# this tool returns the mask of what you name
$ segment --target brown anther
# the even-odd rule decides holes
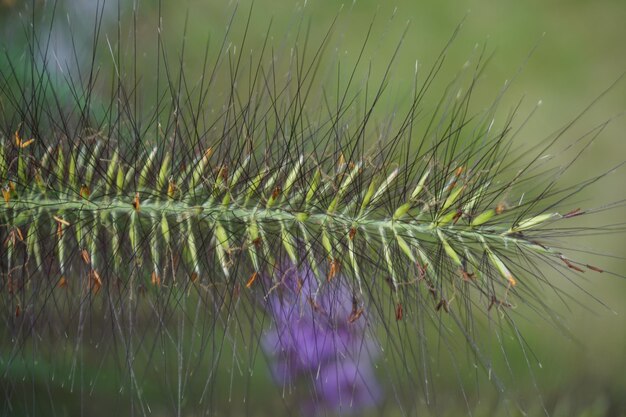
[[[19,317],[21,313],[21,309],[19,304],[17,305],[16,306],[15,313],[15,317],[17,318]]]
[[[53,216],[53,218],[57,223],[57,236],[60,240],[62,238],[64,230],[64,226],[68,226],[71,224],[62,218],[57,216]]]
[[[322,307],[311,297],[309,297],[311,296],[307,297],[307,300],[315,312],[322,314],[326,314],[326,313]]]
[[[604,270],[600,268],[587,264],[586,267],[590,270],[601,273],[605,272],[604,271]]]
[[[153,271],[151,275],[151,284],[154,286],[160,287],[161,285],[161,277],[158,275],[156,271]]]
[[[27,147],[33,143],[34,141],[35,140],[31,138],[31,139],[24,141],[20,138],[19,133],[19,131],[16,131],[14,136],[15,138],[16,146],[17,146],[21,149],[23,149]]]
[[[353,308],[353,310],[348,318],[348,324],[351,324],[358,320],[362,315],[364,311],[364,309],[363,308],[359,308],[355,310]]]
[[[581,268],[577,266],[563,256],[560,256],[561,260],[564,262],[567,267],[574,270],[578,272],[584,273],[585,271]]]
[[[502,307],[509,308],[513,306],[509,303],[505,301],[498,300],[494,295],[492,295],[490,303],[488,307],[487,311],[489,311],[495,306],[498,308]]]
[[[194,283],[197,281],[199,277],[197,273],[196,272],[192,272],[190,275],[190,280],[193,284]]]
[[[254,239],[253,238],[252,242],[257,249],[261,247],[262,240],[261,237],[258,237]]]
[[[449,313],[449,305],[448,301],[444,298],[441,298],[438,304],[436,305],[435,310],[438,311],[440,311],[443,307],[443,310],[447,313]]]
[[[395,314],[396,320],[399,321],[403,319],[403,308],[401,303],[399,303],[396,305]]]
[[[133,200],[132,205],[135,211],[139,212],[140,210],[140,201],[139,194],[140,193],[136,192]]]
[[[176,183],[170,178],[168,183],[168,187],[167,194],[169,198],[174,198],[175,195],[178,189]]]
[[[345,164],[346,162],[343,152],[341,152],[339,156],[338,162],[338,166],[341,166]]]
[[[470,282],[475,280],[476,276],[474,272],[468,272],[467,270],[463,269],[460,270],[463,281],[465,281]]]
[[[501,214],[505,211],[507,207],[505,203],[503,202],[501,202],[496,205],[495,210],[494,210],[496,215],[500,215]]]
[[[80,191],[80,196],[84,199],[88,199],[90,195],[90,189],[87,185],[83,183],[81,186]]]
[[[224,165],[222,165],[219,169],[218,173],[218,177],[222,179],[223,181],[227,181],[228,179],[228,166]]]
[[[351,227],[348,235],[350,240],[353,240],[355,236],[357,233],[357,229],[355,227]]]
[[[256,280],[258,276],[258,273],[255,271],[251,276],[247,282],[246,285],[247,288],[250,288]]]
[[[57,287],[62,288],[66,288],[68,285],[66,278],[63,276],[61,276],[57,284]]]
[[[419,260],[416,264],[418,269],[418,279],[424,279],[426,276],[426,272],[428,265],[427,263],[421,264],[420,265]]]
[[[9,185],[5,185],[2,189],[2,194],[5,202],[7,205],[10,201],[11,197],[11,191]]]
[[[280,186],[276,186],[273,191],[272,194],[271,198],[274,199],[278,198],[278,197],[282,192],[282,188]]]
[[[89,274],[90,288],[93,294],[96,295],[100,290],[102,286],[102,282],[98,272],[97,271],[92,269]]]
[[[82,249],[80,254],[82,259],[87,265],[91,264],[91,259],[89,253],[86,249]]]
[[[562,218],[570,218],[578,216],[585,214],[586,213],[579,208],[577,208],[573,210],[563,215],[562,214]]]
[[[359,308],[357,296],[353,294],[352,297],[352,310],[350,315],[348,318],[348,324],[352,324],[353,323],[360,318],[363,313],[364,309],[363,308]]]
[[[457,209],[457,210],[452,220],[453,220],[453,224],[456,224],[461,217],[462,217],[463,213],[464,212],[460,209]]]
[[[336,258],[330,260],[330,268],[327,277],[327,281],[331,281],[339,272],[341,268],[341,264],[339,260]]]

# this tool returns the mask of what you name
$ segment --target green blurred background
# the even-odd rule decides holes
[[[347,81],[369,26],[373,22],[372,34],[356,78],[362,79],[371,63],[374,80],[381,76],[405,29],[407,30],[378,117],[409,104],[416,59],[423,70],[430,68],[461,21],[460,33],[448,51],[446,61],[423,105],[434,106],[447,85],[468,59],[474,64],[482,46],[493,55],[477,87],[473,110],[479,112],[489,105],[507,80],[515,78],[500,106],[502,118],[524,97],[521,113],[529,112],[540,99],[543,104],[518,139],[532,145],[568,123],[626,70],[626,2],[622,0],[542,0],[400,1],[356,1],[343,4],[333,1],[283,2],[263,0],[238,2],[188,1],[163,1],[161,13],[165,48],[171,61],[180,59],[182,36],[186,29],[185,71],[200,78],[204,51],[209,37],[211,53],[216,54],[234,10],[238,6],[229,40],[240,44],[248,13],[252,6],[251,21],[244,50],[260,50],[271,18],[272,24],[270,44],[285,58],[301,24],[310,25],[311,45],[317,45],[337,16],[328,50],[327,66],[341,59],[341,81]],[[549,414],[556,416],[579,415],[626,415],[626,281],[608,274],[590,275],[579,284],[611,308],[604,307],[561,278],[554,279],[581,302],[564,304],[553,294],[544,294],[579,343],[574,343],[532,312],[521,312],[520,328],[543,367],[524,372],[527,367],[522,356],[515,356],[513,396],[520,394],[531,415],[540,415],[540,409],[529,400],[537,391],[543,394]],[[572,140],[609,118],[616,117],[564,181],[571,183],[586,178],[626,159],[626,119],[619,114],[626,110],[626,82],[621,81],[602,98],[566,136]],[[154,61],[158,6],[145,0],[137,6],[138,64],[143,86],[150,85],[150,68]],[[626,233],[604,237],[589,237],[583,246],[608,248],[617,259],[590,257],[588,261],[625,275]],[[625,198],[626,171],[620,170],[604,179],[594,193],[580,196],[581,205],[596,206]],[[439,393],[441,406],[436,410],[419,410],[419,414],[464,415],[468,412],[454,376],[450,376],[451,391]],[[93,3],[68,1],[60,10],[76,21],[74,32],[88,34],[94,28],[89,19],[80,19],[93,11]],[[24,5],[18,0],[4,0],[2,37],[6,42],[20,26],[17,11]],[[104,20],[103,33],[116,38],[117,4],[109,2],[110,15]],[[622,207],[603,217],[595,216],[587,222],[624,223],[626,210]],[[476,415],[504,413],[491,409],[493,392],[486,390],[481,405],[476,406]],[[123,37],[132,38],[131,6],[123,6]],[[320,83],[336,83],[336,72],[321,69]],[[136,58],[131,47],[123,52],[129,62]],[[65,40],[61,34],[56,41],[61,46]],[[263,415],[262,408],[251,414]],[[97,410],[98,397],[92,399]],[[87,42],[78,48],[90,48]]]

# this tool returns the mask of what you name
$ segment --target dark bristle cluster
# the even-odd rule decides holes
[[[49,147],[39,156],[33,139],[24,140],[17,131],[12,144],[6,144],[3,166],[7,167],[2,214],[5,220],[4,238],[8,265],[15,265],[18,259],[26,260],[21,268],[31,273],[21,274],[23,286],[47,265],[67,284],[68,275],[79,276],[86,267],[90,286],[97,290],[117,278],[138,275],[136,285],[160,285],[180,277],[208,285],[229,284],[232,268],[240,271],[237,285],[245,283],[249,274],[271,273],[281,252],[297,265],[306,258],[320,280],[330,280],[341,270],[353,279],[351,284],[360,291],[383,284],[383,280],[372,280],[365,271],[378,271],[389,279],[393,294],[401,288],[408,292],[422,283],[433,296],[436,309],[449,309],[446,299],[463,286],[474,287],[482,294],[484,308],[506,297],[518,280],[526,280],[524,271],[513,274],[515,251],[546,258],[565,258],[533,236],[534,230],[574,216],[528,209],[528,202],[502,208],[503,194],[513,192],[514,182],[495,185],[492,179],[504,157],[498,151],[507,135],[498,133],[493,140],[485,133],[485,146],[471,153],[466,149],[440,162],[439,148],[459,148],[458,136],[440,138],[433,146],[409,156],[410,165],[390,167],[387,151],[346,157],[344,152],[322,159],[314,153],[291,159],[272,160],[264,155],[244,154],[229,164],[208,144],[188,163],[174,153],[169,139],[133,159],[131,151],[123,152],[96,136],[79,146]],[[296,150],[325,144],[294,139]],[[567,260],[570,269],[579,268]]]

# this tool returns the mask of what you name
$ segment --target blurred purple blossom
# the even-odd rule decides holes
[[[272,359],[271,370],[275,381],[284,386],[310,382],[312,396],[300,404],[303,412],[308,415],[316,415],[331,412],[342,414],[352,414],[374,406],[382,399],[381,389],[376,379],[372,361],[375,356],[376,349],[373,341],[367,332],[367,316],[343,275],[337,275],[331,281],[320,284],[311,269],[306,263],[298,267],[286,262],[277,272],[272,280],[265,279],[268,291],[264,301],[265,307],[274,320],[274,326],[262,339],[263,350]]]

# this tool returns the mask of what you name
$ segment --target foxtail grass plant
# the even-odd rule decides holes
[[[349,415],[415,415],[422,407],[437,410],[438,373],[454,372],[469,415],[475,407],[478,379],[504,399],[491,412],[529,411],[511,393],[505,360],[512,354],[522,355],[530,373],[538,361],[516,323],[518,307],[542,321],[537,325],[560,327],[562,321],[542,295],[549,292],[572,298],[561,277],[577,286],[582,276],[614,274],[572,247],[588,234],[624,233],[623,225],[605,225],[599,214],[624,206],[621,202],[578,201],[582,190],[599,185],[616,167],[607,167],[574,184],[562,180],[606,126],[604,122],[578,137],[570,133],[578,118],[542,141],[526,144],[520,133],[529,116],[500,110],[506,86],[484,111],[469,106],[487,60],[483,49],[451,82],[441,98],[428,95],[445,60],[448,44],[431,67],[417,67],[409,102],[387,114],[379,106],[390,83],[393,65],[403,39],[392,47],[385,71],[378,78],[366,70],[369,32],[347,78],[340,76],[341,60],[332,56],[334,23],[320,40],[309,39],[306,24],[298,27],[294,45],[274,45],[269,28],[261,49],[246,55],[251,12],[234,13],[223,41],[206,47],[198,80],[186,72],[185,41],[172,53],[159,18],[153,69],[141,71],[137,4],[129,16],[117,4],[117,26],[107,26],[109,4],[96,2],[93,31],[87,38],[73,37],[64,59],[51,28],[61,20],[62,4],[31,2],[14,30],[14,45],[4,44],[0,72],[0,201],[1,415],[100,415],[104,404],[126,415]],[[236,24],[245,29],[238,42],[229,31]],[[536,388],[538,411],[550,415]]]

